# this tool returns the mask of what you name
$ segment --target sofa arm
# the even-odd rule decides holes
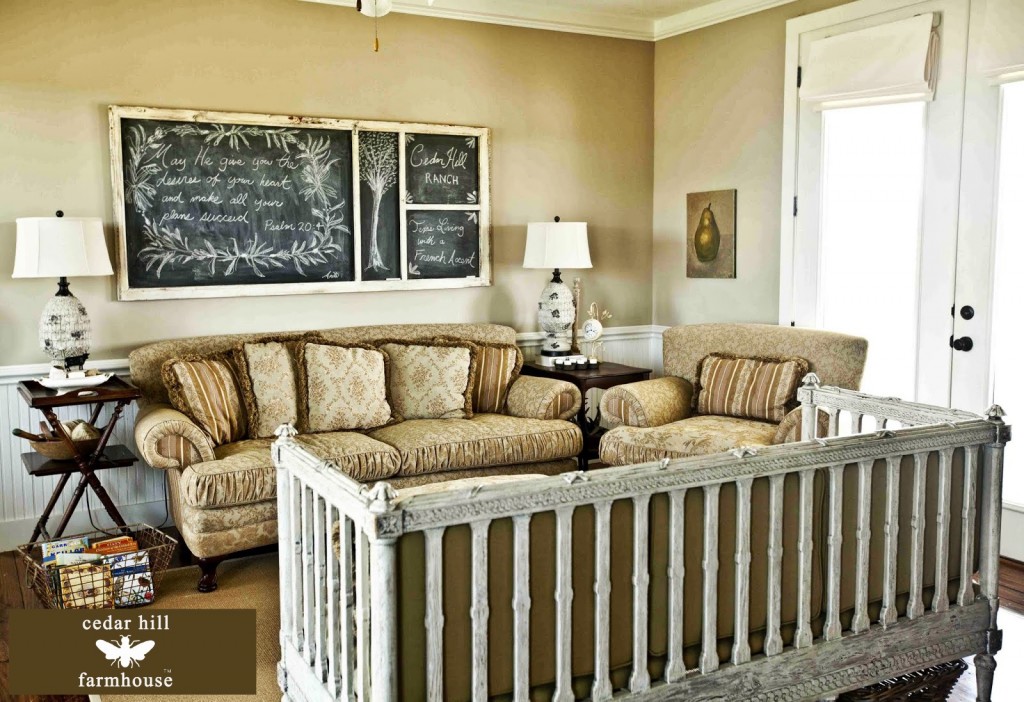
[[[681,378],[668,376],[661,378],[616,386],[603,393],[600,405],[602,418],[611,429],[623,425],[644,428],[654,427],[684,419],[690,416],[693,393],[693,387],[690,382]]]
[[[797,407],[786,415],[782,420],[779,425],[772,443],[777,444],[799,442],[805,440],[802,436],[802,407]],[[828,414],[819,410],[817,418],[817,437],[826,437],[828,433],[829,421]]]
[[[215,459],[214,446],[208,435],[186,415],[165,404],[155,404],[147,406],[140,411],[136,419],[134,432],[136,444],[148,464],[157,469],[184,468],[192,464]]]
[[[582,404],[581,392],[572,384],[561,380],[532,376],[519,376],[510,387],[507,395],[506,410],[509,415],[522,418],[547,419],[570,419],[576,415]]]

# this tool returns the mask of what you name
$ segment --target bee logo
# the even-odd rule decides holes
[[[136,667],[154,647],[156,643],[152,640],[143,642],[133,641],[126,635],[120,637],[120,644],[115,639],[109,642],[101,639],[96,641],[97,648],[105,654],[105,658],[112,661],[111,666],[116,664],[123,668]]]

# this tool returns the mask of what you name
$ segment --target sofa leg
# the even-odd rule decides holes
[[[983,653],[975,656],[974,661],[976,670],[977,702],[991,702],[992,698],[991,696],[996,663],[994,655]]]
[[[201,571],[201,576],[198,582],[197,588],[199,592],[204,593],[214,592],[217,589],[216,570],[219,564],[225,559],[222,556],[207,558],[197,558],[197,563]]]

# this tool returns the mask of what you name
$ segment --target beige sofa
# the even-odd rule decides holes
[[[779,423],[727,416],[695,413],[701,362],[710,354],[749,358],[801,358],[808,362],[808,370],[817,374],[822,384],[855,390],[859,388],[867,351],[867,341],[862,338],[825,331],[757,324],[701,324],[672,327],[663,333],[663,354],[665,377],[618,386],[605,393],[601,400],[602,417],[614,428],[603,436],[600,445],[600,461],[614,466],[716,453],[744,446],[758,447],[800,440],[800,409],[793,409]],[[827,425],[817,432],[820,437],[826,435]],[[827,416],[821,415],[818,422],[827,422]]]
[[[207,434],[186,415],[172,408],[161,375],[162,363],[171,358],[219,353],[266,335],[251,334],[211,336],[163,341],[135,349],[129,357],[132,380],[144,393],[135,429],[136,443],[149,466],[166,471],[173,515],[185,543],[202,568],[199,591],[216,589],[216,566],[229,554],[277,542],[276,475],[270,452],[271,439],[244,440],[215,447]],[[576,468],[575,457],[583,447],[580,429],[567,420],[575,415],[582,401],[578,390],[567,382],[521,375],[509,389],[504,414],[476,414],[470,419],[414,419],[368,431],[345,431],[303,435],[297,438],[318,456],[335,462],[346,474],[365,483],[384,479],[397,488],[468,477],[523,473],[552,475]],[[515,343],[517,335],[512,328],[493,324],[436,324],[339,328],[319,331],[320,337],[334,342],[371,344],[384,340],[431,339],[442,336],[480,342]]]

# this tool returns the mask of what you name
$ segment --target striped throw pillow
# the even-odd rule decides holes
[[[475,371],[471,392],[472,409],[474,413],[503,413],[509,388],[519,375],[523,364],[523,357],[520,348],[513,344],[491,343],[465,340],[457,337],[439,336],[434,341],[441,342],[456,342],[462,344],[470,343],[473,347],[473,356]]]
[[[162,365],[162,374],[172,406],[187,415],[209,435],[216,446],[246,438],[248,426],[247,416],[238,378],[237,368],[230,353],[206,357],[193,357],[170,359]]]
[[[796,391],[801,380],[810,367],[805,359],[793,358],[771,360],[727,357],[722,355],[709,355],[702,360],[699,377],[700,381],[697,409],[699,414],[727,416],[781,422],[795,399]]]
[[[472,394],[473,411],[481,413],[499,413],[503,412],[509,387],[519,374],[523,361],[521,352],[516,345],[490,345],[478,344],[476,351],[476,372]]]

